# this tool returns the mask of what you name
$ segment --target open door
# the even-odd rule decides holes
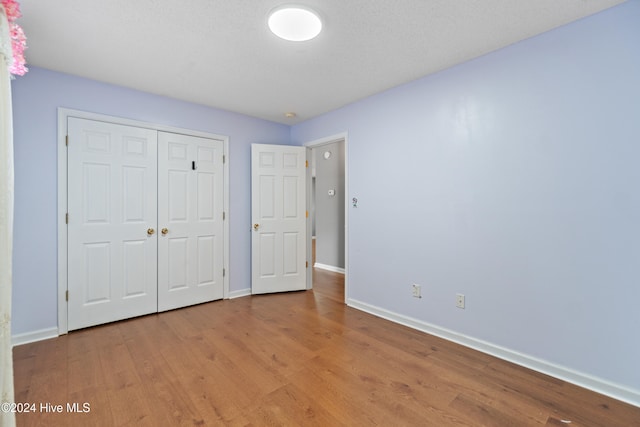
[[[306,270],[308,266],[306,254],[307,227],[306,194],[306,147],[252,144],[252,294],[257,294],[301,290],[306,289]]]

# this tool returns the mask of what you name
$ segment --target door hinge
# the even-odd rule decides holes
[[[310,217],[309,216],[309,212],[307,210],[306,212],[306,218]]]
[[[67,289],[65,292],[65,299],[68,303],[69,299],[69,292]]]
[[[306,262],[305,265],[306,263],[306,268],[308,268],[308,264],[309,264],[307,260]]]
[[[69,142],[69,137],[67,134],[65,137],[65,146],[67,146],[68,148]]]
[[[226,212],[223,211],[223,214],[222,216],[223,222],[226,218]]]
[[[227,276],[226,275],[226,269],[223,268],[223,277]]]
[[[305,160],[305,167],[308,168],[309,164],[308,160]]]
[[[68,224],[69,222],[69,215],[67,212],[65,215],[65,223]]]
[[[226,155],[224,155],[222,156],[223,164],[226,163]]]

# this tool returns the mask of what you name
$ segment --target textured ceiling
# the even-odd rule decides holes
[[[23,16],[19,21],[28,36],[28,64],[284,123],[294,124],[381,91],[468,60],[623,2],[619,0],[303,0],[296,2],[315,9],[324,19],[324,31],[315,39],[302,43],[286,42],[271,34],[266,23],[268,11],[284,2],[276,0],[20,0]],[[284,118],[284,112],[297,112],[295,119]]]

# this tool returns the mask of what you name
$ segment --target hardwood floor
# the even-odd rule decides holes
[[[36,412],[17,414],[18,426],[116,426],[231,425],[244,426],[307,425],[330,426],[573,426],[640,426],[640,409],[492,357],[352,309],[343,304],[343,275],[317,270],[313,291],[247,297],[210,303],[73,332],[63,337],[15,347],[14,358],[16,401],[36,404]],[[44,412],[45,404],[62,405],[62,413]],[[69,413],[66,405],[75,403],[87,413]]]

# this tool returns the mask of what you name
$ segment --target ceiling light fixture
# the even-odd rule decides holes
[[[300,6],[283,6],[275,9],[270,13],[268,20],[268,25],[271,31],[277,36],[283,39],[291,41],[306,41],[314,38],[322,31],[322,22],[317,14],[310,9]]]

